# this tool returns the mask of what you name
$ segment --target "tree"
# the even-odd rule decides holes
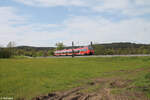
[[[44,57],[47,57],[48,56],[48,52],[46,51],[44,51],[43,54]]]
[[[105,54],[105,50],[104,46],[100,45],[96,45],[96,44],[92,46],[95,52],[94,54],[97,55],[101,55]]]
[[[15,54],[16,52],[16,55],[22,56],[20,55],[25,55],[24,52],[25,54],[24,50],[20,49],[21,50],[16,50]]]
[[[107,49],[106,52],[107,55],[113,55],[115,51],[113,50],[115,49]]]
[[[31,49],[31,57],[36,57],[36,53],[35,49]]]
[[[54,55],[54,51],[53,50],[49,50],[48,53],[49,57],[50,56]]]
[[[7,45],[8,48],[12,48],[15,47],[16,44],[14,43],[16,42],[10,41]]]
[[[64,44],[60,42],[61,43],[56,43],[57,48],[55,49],[60,50],[64,49]]]
[[[44,52],[44,51],[41,50],[37,52],[37,56],[43,56]]]
[[[15,42],[11,41],[7,44],[7,48],[8,48],[11,55],[11,56],[15,54],[14,52]]]
[[[0,58],[10,58],[11,57],[11,53],[9,49],[7,48],[4,48],[0,49]]]

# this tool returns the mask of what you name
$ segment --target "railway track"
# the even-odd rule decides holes
[[[146,56],[150,56],[150,55],[146,54],[148,55],[142,55],[138,54],[140,55],[93,55],[79,56],[73,56],[76,58],[89,57],[139,57]],[[72,56],[49,56],[47,57],[35,57],[38,58],[72,58]]]

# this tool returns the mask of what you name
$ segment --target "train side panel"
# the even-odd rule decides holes
[[[57,56],[70,56],[74,54],[75,55],[93,55],[94,53],[94,51],[92,47],[84,47],[82,48],[70,49],[58,50],[54,52],[54,55]]]

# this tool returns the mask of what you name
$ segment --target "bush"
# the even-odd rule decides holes
[[[145,78],[150,80],[150,73],[147,73],[145,76]]]
[[[12,50],[8,49],[4,48],[6,49],[0,49],[0,58],[10,58],[12,55],[11,51]]]

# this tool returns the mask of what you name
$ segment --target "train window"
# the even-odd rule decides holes
[[[74,53],[79,53],[79,50],[74,50]]]
[[[84,49],[84,51],[87,51],[87,49]]]
[[[71,51],[68,52],[71,53],[72,53],[72,49]]]
[[[87,51],[87,49],[82,49],[79,51]]]
[[[88,47],[89,50],[93,50],[93,48],[92,47]]]

